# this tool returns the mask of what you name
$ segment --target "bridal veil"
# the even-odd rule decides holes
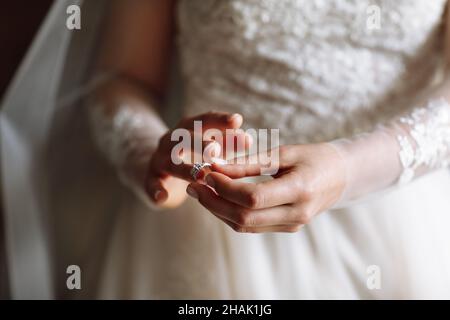
[[[11,297],[15,299],[30,298],[48,299],[62,296],[59,289],[65,285],[66,269],[74,258],[85,252],[89,252],[89,256],[102,254],[104,237],[95,236],[107,233],[112,217],[99,214],[101,207],[117,205],[110,199],[120,199],[120,186],[99,158],[91,141],[83,109],[82,98],[100,79],[89,83],[85,81],[98,33],[108,1],[56,0],[2,102],[1,117],[1,180],[4,200],[7,261],[10,283]],[[81,30],[69,30],[65,24],[68,18],[67,7],[77,4],[81,9]],[[73,239],[73,244],[58,240],[61,233],[65,239]],[[94,272],[87,271],[86,277],[91,278],[96,276]]]

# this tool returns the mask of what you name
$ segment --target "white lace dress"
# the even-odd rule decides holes
[[[215,109],[244,114],[245,126],[255,128],[280,128],[281,142],[291,144],[326,141],[373,129],[376,125],[413,107],[415,101],[437,75],[442,57],[444,0],[281,0],[181,0],[178,5],[179,47],[184,81],[186,114],[196,114]],[[435,171],[406,185],[349,207],[322,213],[296,234],[237,234],[191,199],[178,209],[168,212],[150,212],[137,202],[131,202],[120,209],[104,265],[101,281],[100,297],[169,298],[307,298],[450,298],[450,173],[445,169]],[[373,290],[366,285],[373,265],[380,267],[381,288]],[[379,26],[367,26],[368,19],[379,12]]]

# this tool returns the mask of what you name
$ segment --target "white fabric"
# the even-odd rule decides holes
[[[439,69],[443,44],[442,21],[446,0],[429,1],[339,0],[260,1],[256,0],[234,1],[201,0],[181,1],[178,11],[180,36],[179,41],[186,87],[186,112],[190,114],[202,113],[212,107],[243,113],[247,127],[256,128],[263,126],[283,129],[280,139],[280,143],[305,143],[331,140],[350,136],[355,133],[371,131],[375,126],[416,106],[416,100],[429,86]],[[376,4],[380,10],[380,29],[367,28],[368,13],[367,8]]]
[[[43,195],[39,193],[43,180],[43,164],[37,159],[46,138],[54,100],[56,100],[58,84],[60,80],[65,56],[70,38],[63,28],[55,28],[56,24],[65,22],[61,12],[65,12],[65,5],[69,1],[61,1],[54,6],[11,86],[4,100],[1,117],[2,174],[5,196],[6,228],[8,260],[12,297],[31,298],[49,298],[52,294],[51,285],[51,265],[49,257],[48,230],[45,224],[45,208],[42,203]],[[28,70],[33,70],[33,76],[29,77]],[[35,81],[38,79],[47,79],[48,81]],[[51,37],[53,42],[47,41]]]
[[[97,245],[80,241],[80,231],[85,229],[84,239],[89,242],[105,223],[98,223],[95,231],[89,232],[88,224],[92,225],[100,215],[98,208],[102,202],[97,195],[97,202],[87,201],[92,190],[87,191],[86,184],[99,188],[102,183],[104,191],[114,194],[107,178],[101,180],[94,177],[104,175],[105,170],[95,170],[95,153],[90,144],[88,129],[84,123],[84,113],[80,107],[80,98],[89,91],[92,84],[83,83],[95,43],[96,32],[106,5],[104,1],[89,2],[65,0],[55,2],[7,92],[1,104],[1,172],[5,217],[6,240],[11,296],[17,299],[44,299],[56,297],[60,288],[65,288],[66,269],[68,265],[77,263],[64,258],[78,252],[79,248],[94,247],[93,254]],[[66,28],[67,6],[76,4],[83,7],[83,25],[87,28],[80,31],[71,31]],[[90,217],[90,221],[81,229],[77,227],[77,222]],[[62,241],[60,235],[65,235],[74,242],[69,244]],[[89,209],[81,209],[85,204]]]
[[[76,108],[68,108],[64,113],[40,114],[43,120],[33,119],[36,124],[51,121],[55,129],[48,144],[51,150],[43,179],[47,184],[45,197],[33,190],[28,193],[47,205],[40,211],[50,219],[52,274],[58,297],[72,296],[65,288],[65,267],[69,264],[80,264],[84,275],[83,290],[74,296],[112,298],[433,298],[450,297],[450,260],[448,226],[450,222],[450,175],[448,170],[437,170],[403,187],[352,206],[323,213],[297,234],[237,235],[191,199],[179,208],[163,214],[149,210],[118,184],[113,172],[98,157],[86,134],[89,130]],[[178,5],[179,45],[185,90],[186,114],[196,114],[213,108],[243,114],[249,127],[281,128],[282,143],[318,142],[348,137],[358,132],[370,131],[378,124],[401,114],[415,106],[415,101],[439,71],[443,35],[440,26],[446,0],[387,1],[251,0],[181,0]],[[370,32],[364,27],[367,5],[376,3],[382,8],[382,29]],[[4,177],[7,195],[14,194],[12,182],[18,181],[18,161],[2,161],[2,172],[13,172]],[[17,133],[26,130],[20,120],[34,105],[34,100],[28,101],[21,113],[17,109],[16,96],[5,110],[16,115],[14,122]],[[381,290],[368,290],[366,269],[372,265],[380,266],[381,273]],[[9,220],[32,212],[10,196],[5,198]],[[16,278],[34,270],[29,265],[35,259],[28,255],[25,262],[11,257],[17,267]],[[9,238],[36,240],[47,232],[24,235]],[[18,288],[39,288],[38,284],[25,281],[18,283]],[[26,145],[8,137],[8,145],[18,149]],[[61,84],[67,90],[80,89],[72,80]],[[78,60],[66,59],[65,69],[78,65]],[[12,92],[23,94],[25,87],[17,86]],[[74,53],[83,43],[71,46]],[[40,178],[27,176],[28,183]],[[18,291],[16,297],[25,296],[24,291]],[[22,155],[25,160],[35,159]]]
[[[345,165],[346,177],[345,189],[335,207],[347,205],[352,201],[367,195],[372,195],[377,191],[385,189],[396,184],[403,185],[424,174],[437,169],[444,169],[449,167],[450,155],[450,105],[444,96],[448,96],[447,89],[450,83],[447,79],[439,89],[434,90],[433,94],[444,95],[439,98],[430,98],[425,106],[416,108],[407,114],[394,119],[390,123],[378,126],[374,131],[357,135],[349,139],[340,139],[331,143],[338,150]]]

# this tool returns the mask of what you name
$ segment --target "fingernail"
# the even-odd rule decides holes
[[[210,186],[212,188],[216,187],[215,186],[215,182],[211,176],[209,175],[207,176],[206,176],[205,180],[208,186]]]
[[[198,199],[199,197],[198,198],[198,194],[195,189],[190,186],[188,186],[186,190],[189,196],[194,197],[192,198]]]
[[[153,197],[155,202],[160,202],[158,201],[162,200],[162,198],[163,194],[161,190],[156,190],[154,193]]]
[[[204,150],[204,154],[209,156],[211,159],[211,157],[215,157],[219,155],[220,155],[220,144],[216,142],[212,142],[206,146]]]
[[[217,158],[213,157],[212,159],[211,157],[211,162],[215,164],[222,165],[226,165],[227,163],[227,161],[226,160],[221,158]]]

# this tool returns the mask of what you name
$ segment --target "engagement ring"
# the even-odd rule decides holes
[[[211,167],[211,164],[209,163],[203,162],[205,163],[195,163],[192,168],[190,173],[194,180],[195,181],[197,181],[197,177],[200,171],[205,168],[210,167]]]

